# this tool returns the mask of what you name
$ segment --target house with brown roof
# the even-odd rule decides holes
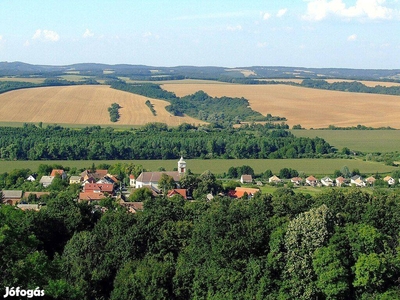
[[[91,203],[94,201],[99,201],[107,197],[104,193],[100,192],[95,192],[91,191],[89,192],[82,192],[79,194],[79,198],[78,202],[81,202],[86,201],[90,203]]]
[[[299,186],[302,182],[304,180],[300,177],[293,177],[295,178],[291,178],[291,182],[296,185]]]
[[[143,211],[144,207],[143,202],[126,202],[122,200],[118,203],[122,206],[127,208],[129,212],[134,213],[136,213],[140,211]]]
[[[88,180],[90,178],[94,178],[96,182],[98,180],[99,180],[105,176],[109,175],[108,174],[108,170],[104,169],[98,169],[93,172],[89,171],[91,170],[86,170],[80,174],[84,181]]]
[[[22,199],[23,201],[28,200],[29,200],[30,196],[35,196],[36,199],[40,199],[41,197],[46,195],[50,195],[50,192],[25,192]]]
[[[146,186],[152,186],[158,189],[158,183],[161,178],[162,175],[165,174],[172,177],[177,184],[180,180],[180,175],[178,171],[164,171],[162,172],[142,172],[138,177],[136,180],[136,188],[140,188]]]
[[[365,179],[366,184],[368,184],[370,186],[374,185],[374,184],[376,180],[373,176],[371,176]]]
[[[241,175],[240,181],[242,184],[247,183],[252,183],[253,181],[252,175],[242,174],[244,175]]]
[[[318,183],[318,179],[311,175],[312,176],[307,177],[306,180],[306,184],[312,186],[316,186]]]
[[[175,195],[181,195],[186,201],[187,197],[187,189],[175,189],[168,191],[167,196],[169,197],[173,197]]]
[[[2,190],[2,197],[3,197],[2,201],[4,204],[15,205],[19,202],[21,201],[22,195],[22,190]]]
[[[158,189],[158,183],[163,173],[169,176],[170,176],[174,179],[175,183],[179,183],[181,176],[183,176],[186,172],[186,163],[183,159],[183,157],[182,156],[178,162],[178,171],[172,171],[150,172],[142,172],[138,177],[136,180],[136,188],[140,188],[146,186],[150,186],[155,188]]]
[[[336,186],[340,187],[346,185],[348,181],[344,177],[340,176],[335,179]]]

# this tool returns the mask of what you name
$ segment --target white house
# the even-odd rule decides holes
[[[317,179],[313,176],[312,175],[306,178],[306,184],[310,185],[311,186],[316,186],[318,183],[318,179]]]
[[[269,178],[269,183],[280,183],[281,181],[281,179],[275,175],[273,175],[273,176]]]
[[[136,180],[135,176],[131,174],[129,177],[129,183],[130,187],[135,187],[136,185]]]
[[[51,184],[55,177],[53,176],[42,176],[42,178],[40,180],[40,184],[44,185],[42,186],[46,188],[47,187]]]
[[[340,187],[346,185],[347,180],[344,177],[340,176],[336,178],[335,183],[336,181],[336,186]]]
[[[364,187],[365,185],[365,183],[363,179],[360,175],[356,175],[352,177],[351,176],[350,184],[356,186],[360,187]]]
[[[389,184],[390,185],[396,184],[395,183],[395,179],[391,178],[393,177],[387,176],[384,178],[382,179]]]
[[[252,175],[243,175],[245,174],[241,175],[240,181],[242,184],[247,183],[251,183],[253,182]]]
[[[292,183],[298,186],[302,183],[303,179],[300,177],[295,177],[291,178],[291,183]]]
[[[333,186],[334,182],[333,181],[330,177],[327,176],[321,179],[321,184],[325,186]]]

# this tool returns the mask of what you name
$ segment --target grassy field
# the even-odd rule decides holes
[[[37,84],[43,83],[44,82],[46,78],[34,77],[23,78],[9,77],[0,77],[0,81],[8,81],[25,82],[29,82]]]
[[[330,159],[276,159],[264,160],[248,159],[226,160],[213,160],[185,159],[187,163],[187,167],[195,174],[200,174],[207,169],[216,174],[222,174],[228,170],[232,166],[236,167],[244,165],[248,165],[252,167],[256,173],[260,173],[269,169],[274,173],[278,173],[283,167],[291,168],[309,175],[321,176],[333,174],[334,170],[338,170],[346,165],[350,170],[359,169],[361,173],[369,174],[382,173],[389,173],[397,168],[374,162],[368,162],[360,160]],[[142,165],[146,170],[157,171],[159,167],[163,167],[167,170],[172,170],[177,167],[177,160],[147,160],[117,161],[112,160],[110,161],[0,161],[0,173],[8,172],[14,169],[28,168],[35,172],[40,164],[60,164],[65,167],[87,168],[91,167],[94,162],[97,165],[104,163],[113,165],[118,162]]]
[[[46,87],[17,90],[5,93],[0,95],[0,122],[9,123],[38,123],[40,122],[54,124],[79,124],[84,125],[88,124],[109,126],[114,125],[143,125],[150,122],[161,122],[172,126],[176,126],[182,123],[198,124],[203,122],[190,117],[176,117],[167,112],[165,108],[169,104],[167,101],[151,99],[157,114],[155,117],[145,103],[149,98],[109,88],[108,86],[97,86],[84,85],[80,86]],[[118,123],[111,122],[109,116],[108,107],[114,102],[118,103],[122,108],[119,110],[120,116]]]
[[[400,150],[400,130],[290,130],[294,135],[300,137],[308,137],[312,138],[316,137],[320,137],[324,139],[333,146],[339,150],[340,150],[344,147],[348,147],[352,150],[366,152],[392,152]]]
[[[232,97],[243,97],[249,100],[251,108],[265,115],[269,113],[277,116],[286,117],[290,126],[300,124],[305,128],[322,128],[331,125],[335,125],[340,127],[355,126],[359,124],[374,127],[384,127],[389,126],[395,128],[400,128],[400,118],[397,117],[400,113],[400,96],[396,96],[360,93],[355,93],[314,89],[287,85],[247,85],[225,84],[186,84],[172,83],[163,85],[164,89],[174,92],[179,96],[191,94],[197,91],[202,90],[212,96],[217,97],[227,96]]]

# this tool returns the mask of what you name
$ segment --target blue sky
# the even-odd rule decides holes
[[[177,66],[182,65],[240,67],[260,65],[277,66],[364,68],[384,68],[389,69],[400,68],[400,0],[263,0],[215,0],[211,1],[179,0],[146,0],[141,1],[123,0],[70,0],[66,1],[48,0],[0,0],[0,61],[21,61],[34,64],[62,65],[82,62],[142,64],[156,66]]]

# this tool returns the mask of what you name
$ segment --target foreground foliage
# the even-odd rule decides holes
[[[65,192],[54,196],[40,212],[23,212],[10,206],[0,206],[0,286],[19,286],[45,289],[48,299],[400,299],[398,281],[400,277],[400,254],[399,250],[400,194],[377,192],[371,195],[358,189],[343,189],[330,189],[316,196],[298,195],[287,189],[280,190],[274,195],[257,194],[253,199],[232,199],[217,196],[212,202],[201,201],[188,202],[177,196],[170,198],[152,198],[145,201],[144,211],[132,215],[118,205],[101,215],[94,207],[72,201],[74,195]]]

